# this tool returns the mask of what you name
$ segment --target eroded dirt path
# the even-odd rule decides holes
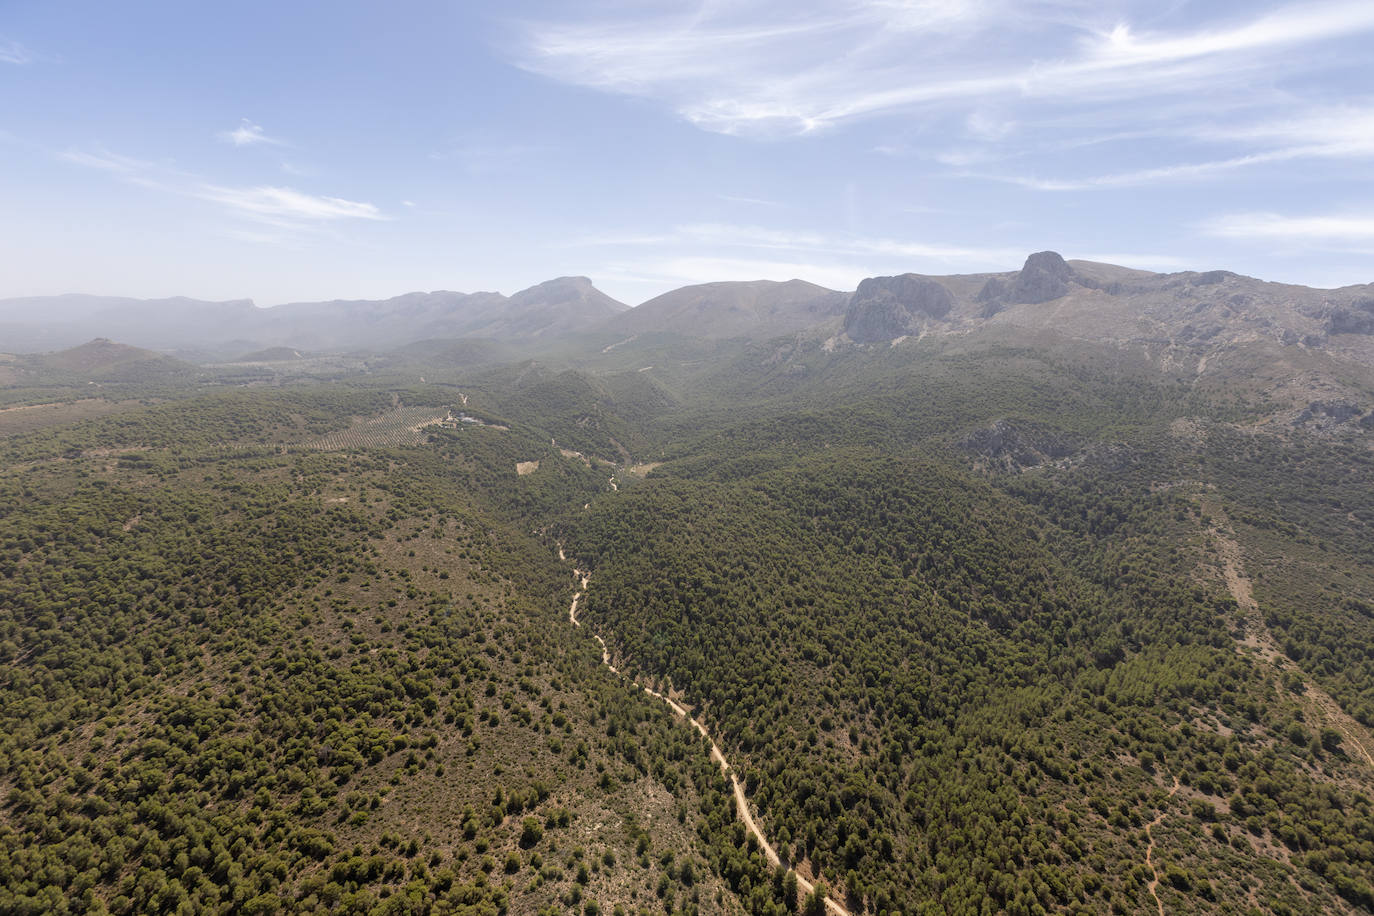
[[[1253,587],[1244,570],[1242,553],[1227,519],[1218,508],[1208,505],[1208,511],[1218,520],[1211,533],[1223,564],[1223,573],[1228,589],[1238,605],[1245,624],[1245,638],[1237,644],[1238,651],[1251,651],[1273,667],[1276,682],[1284,671],[1301,671],[1283,652],[1267,625],[1253,595]],[[1309,678],[1305,677],[1303,699],[1317,719],[1338,731],[1354,755],[1374,771],[1374,739],[1366,728],[1345,712],[1327,692]]]
[[[704,724],[690,714],[688,709],[669,697],[649,687],[632,682],[646,693],[663,701],[673,713],[695,729],[709,743],[711,760],[718,764],[731,783],[738,817],[755,839],[768,862],[775,868],[784,867],[784,863],[775,848],[768,841],[754,818],[741,780]],[[580,587],[572,599],[569,611],[569,620],[574,627],[583,627],[577,617],[578,607],[585,595],[590,581],[590,573],[574,569]],[[621,674],[611,661],[607,643],[598,635],[592,634],[601,647],[603,664],[614,674]],[[832,897],[826,896],[825,907],[834,916],[853,916],[846,908]],[[810,895],[814,890],[814,884],[797,873],[797,883],[802,895]],[[558,556],[566,562],[567,558],[561,545]]]
[[[1160,879],[1158,871],[1153,861],[1153,855],[1156,845],[1153,835],[1153,829],[1161,824],[1168,814],[1167,808],[1159,813],[1144,829],[1148,840],[1145,858],[1145,864],[1151,870],[1152,878],[1148,883],[1147,888],[1150,895],[1154,898],[1158,911],[1159,916],[1164,916],[1164,909],[1157,892]],[[1176,774],[1173,778],[1173,784],[1168,793],[1166,801],[1171,800],[1180,788],[1180,782]]]

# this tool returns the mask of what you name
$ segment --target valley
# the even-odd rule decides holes
[[[393,323],[372,351],[233,332],[240,360],[214,340],[97,340],[66,350],[12,354],[0,401],[0,901],[3,912],[778,914],[1367,912],[1374,908],[1374,547],[1374,369],[1360,317],[1369,289],[1301,290],[1228,274],[1153,274],[1039,254],[1003,275],[873,277],[850,294],[804,284],[706,284],[627,310],[608,305],[587,281],[556,281],[507,298],[406,298],[416,325],[374,303],[350,303],[343,314]],[[430,326],[500,335],[423,339]],[[234,305],[211,328],[252,313]]]

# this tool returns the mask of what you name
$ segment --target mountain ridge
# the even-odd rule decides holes
[[[1072,337],[1151,348],[1165,359],[1201,359],[1201,354],[1248,342],[1271,340],[1279,345],[1321,350],[1374,366],[1374,283],[1322,289],[1266,281],[1223,270],[1156,273],[1112,264],[1064,258],[1054,251],[1032,253],[1020,270],[952,275],[905,274],[865,278],[853,292],[836,291],[801,280],[724,281],[679,287],[631,308],[604,294],[586,277],[558,277],[506,296],[496,292],[413,291],[386,299],[297,302],[262,309],[243,299],[215,303],[182,298],[148,300],[78,295],[0,300],[0,351],[44,353],[105,336],[158,351],[214,351],[227,360],[245,352],[283,347],[320,353],[381,352],[427,340],[482,339],[539,350],[559,343],[577,352],[580,340],[615,346],[645,334],[714,341],[737,338],[761,341],[800,333],[828,339],[835,345],[878,346],[932,335],[963,334],[980,327],[1052,331]]]
[[[628,308],[596,289],[586,277],[561,277],[506,295],[494,292],[411,292],[380,300],[335,300],[289,303],[263,308],[246,299],[216,302],[186,298],[139,299],[78,294],[0,300],[0,350],[11,352],[45,352],[75,346],[94,338],[116,337],[131,344],[159,350],[197,350],[218,346],[226,358],[255,349],[282,347],[320,351],[402,346],[419,340],[447,337],[486,337],[506,340],[572,332]]]

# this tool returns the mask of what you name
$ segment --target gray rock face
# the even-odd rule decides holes
[[[1201,273],[1194,277],[1191,282],[1193,286],[1202,286],[1213,285],[1221,283],[1228,279],[1237,275],[1229,271],[1221,270],[1213,270]]]
[[[1293,421],[1294,426],[1306,425],[1328,430],[1364,416],[1365,412],[1360,406],[1344,401],[1314,401],[1301,411]]]
[[[1327,323],[1327,331],[1331,334],[1374,334],[1374,299],[1367,299],[1353,303],[1351,307],[1337,309],[1332,312]]]
[[[954,297],[944,286],[933,280],[912,273],[898,276],[869,278],[862,281],[852,298],[845,315],[844,329],[851,339],[863,344],[894,339],[910,332],[915,322],[922,318],[943,319],[954,306]]]
[[[1082,444],[1069,434],[1043,424],[1013,419],[1000,419],[987,428],[974,431],[961,442],[962,447],[984,463],[1010,472],[1035,467],[1073,456]]]
[[[982,305],[980,317],[990,318],[1009,304],[1036,304],[1060,298],[1070,291],[1070,281],[1089,288],[1102,288],[1102,284],[1091,282],[1079,276],[1057,252],[1045,251],[1030,255],[1017,275],[1008,280],[998,277],[990,277],[974,299]]]
[[[1032,304],[1050,301],[1066,295],[1069,290],[1068,282],[1077,278],[1074,271],[1057,252],[1045,251],[1030,255],[1011,287],[1008,297],[1012,302]]]
[[[984,319],[992,317],[1003,309],[1008,289],[1006,282],[998,277],[992,277],[984,285],[975,297],[975,302],[982,304],[979,316]]]

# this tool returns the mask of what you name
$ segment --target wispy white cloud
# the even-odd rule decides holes
[[[783,205],[778,201],[761,198],[745,196],[724,194],[716,194],[717,198],[727,202],[770,207],[779,207]]]
[[[1204,222],[1200,227],[1204,234],[1223,238],[1252,240],[1257,239],[1283,240],[1297,242],[1344,243],[1366,245],[1374,241],[1374,216],[1326,215],[1293,217],[1270,212],[1224,214]]]
[[[1074,257],[1080,260],[1124,266],[1136,269],[1167,272],[1199,269],[1199,264],[1195,259],[1169,254],[1129,252],[1087,252]]]
[[[1088,5],[1051,2],[860,2],[829,0],[800,13],[764,0],[712,5],[675,14],[574,23],[539,23],[528,27],[520,61],[526,68],[572,83],[663,100],[699,127],[730,133],[758,130],[808,132],[857,118],[958,102],[966,105],[1031,98],[1112,100],[1154,97],[1248,79],[1245,69],[1272,60],[1272,54],[1296,45],[1346,37],[1374,29],[1374,5],[1362,0],[1292,3],[1241,20],[1174,32],[1137,32],[1126,24],[1097,22],[1102,13]],[[1009,37],[1025,38],[1039,27],[1040,43],[1012,43],[1013,48],[1036,47],[1041,53],[1010,53],[1005,63],[987,55],[966,55],[963,42],[950,40],[950,32],[993,37],[1006,47]],[[976,119],[968,126],[976,132],[999,124]],[[1046,35],[1043,24],[1057,20],[1066,26]]]
[[[1071,178],[1045,178],[1034,176],[983,174],[977,176],[1044,191],[1072,191],[1152,185],[1164,182],[1201,180],[1254,166],[1310,159],[1374,159],[1374,108],[1346,107],[1310,111],[1288,117],[1224,125],[1208,124],[1194,132],[1192,139],[1217,144],[1258,144],[1269,148],[1251,153],[1202,161],[1179,162],[1159,167]],[[970,167],[981,161],[977,156],[964,158],[955,151],[937,156],[940,161],[962,168]]]
[[[222,204],[240,214],[269,221],[285,220],[292,221],[323,222],[347,219],[382,220],[386,218],[374,204],[331,197],[307,194],[290,188],[263,186],[247,188],[234,188],[204,184],[191,189],[190,196]]]
[[[1020,249],[957,245],[919,240],[791,230],[723,223],[692,223],[657,234],[592,235],[571,242],[579,248],[599,250],[605,262],[593,269],[598,276],[616,277],[617,282],[661,290],[667,286],[723,280],[802,279],[834,289],[852,289],[863,277],[907,272],[946,273],[1010,269],[1020,264],[1026,253]]]
[[[261,126],[247,119],[243,119],[238,127],[229,131],[223,131],[218,134],[219,138],[236,146],[268,145],[277,146],[286,146],[285,142],[277,138],[267,135]]]
[[[228,214],[281,230],[295,230],[348,220],[380,221],[390,218],[373,204],[336,197],[306,193],[293,188],[268,185],[245,187],[231,187],[207,181],[200,177],[154,163],[101,150],[95,151],[69,150],[59,154],[59,158],[72,164],[109,173],[127,182],[179,196],[217,204]],[[240,232],[238,237],[248,239],[255,234]]]
[[[1283,116],[1208,127],[1199,132],[1200,137],[1214,141],[1251,142],[1270,144],[1306,157],[1374,157],[1374,102],[1364,105],[1314,106],[1298,112],[1287,113]]]
[[[684,285],[714,282],[768,280],[782,281],[800,279],[834,290],[852,290],[868,275],[861,266],[807,261],[701,256],[655,256],[631,262],[612,263],[598,269],[597,274],[624,283],[628,282],[661,289]]]
[[[59,158],[70,163],[122,175],[133,175],[142,173],[153,168],[153,163],[112,153],[106,150],[101,149],[94,151],[69,150],[58,153]]]
[[[1085,70],[1159,64],[1191,59],[1208,58],[1288,46],[1356,34],[1374,27],[1374,6],[1360,0],[1329,0],[1325,2],[1295,3],[1277,8],[1242,23],[1179,34],[1147,34],[1139,37],[1128,25],[1121,24],[1088,44],[1089,57],[1080,67]]]
[[[58,153],[58,158],[72,164],[111,174],[128,183],[155,190],[175,191],[174,185],[167,182],[162,174],[165,170],[161,169],[154,163],[114,153],[104,149],[98,149],[93,151],[69,150]]]
[[[1025,255],[1017,249],[976,246],[961,246],[920,241],[770,229],[764,227],[715,223],[696,223],[678,227],[671,237],[675,243],[791,252],[827,256],[878,256],[891,259],[905,258],[951,265],[969,264],[1010,263]]]
[[[0,63],[5,63],[22,66],[32,62],[35,58],[30,51],[18,42],[11,40],[0,39]]]
[[[494,135],[489,132],[477,130],[452,139],[441,148],[429,153],[429,158],[436,162],[451,162],[473,177],[486,177],[518,171],[526,168],[550,151],[551,147],[518,139]]]
[[[1152,185],[1170,181],[1203,179],[1222,173],[1263,163],[1285,161],[1303,156],[1299,150],[1277,150],[1269,152],[1198,163],[1181,163],[1161,167],[1072,179],[1043,179],[1034,177],[990,175],[984,177],[1040,191],[1072,191]]]
[[[778,0],[736,0],[730,4],[666,0],[666,5],[612,4],[617,13],[526,24],[516,58],[523,67],[557,80],[656,101],[705,131],[778,138],[832,131],[882,119],[895,129],[870,147],[877,154],[945,168],[949,176],[991,179],[1045,192],[1080,192],[1185,182],[1206,183],[1260,167],[1304,160],[1374,160],[1374,98],[1333,107],[1331,86],[1367,86],[1367,56],[1352,42],[1374,33],[1374,4],[1366,0],[1268,0],[1224,12],[1196,4],[1175,4],[1165,11],[1142,0],[1020,0],[819,0],[799,10]],[[1321,75],[1342,74],[1322,91]]]
[[[655,234],[593,235],[574,240],[573,244],[584,247],[629,248],[667,247],[678,249],[744,249],[824,256],[881,256],[887,258],[914,258],[950,264],[1010,263],[1025,256],[1019,249],[998,247],[960,246],[920,241],[831,234],[722,223],[694,223],[681,225],[667,232]]]

